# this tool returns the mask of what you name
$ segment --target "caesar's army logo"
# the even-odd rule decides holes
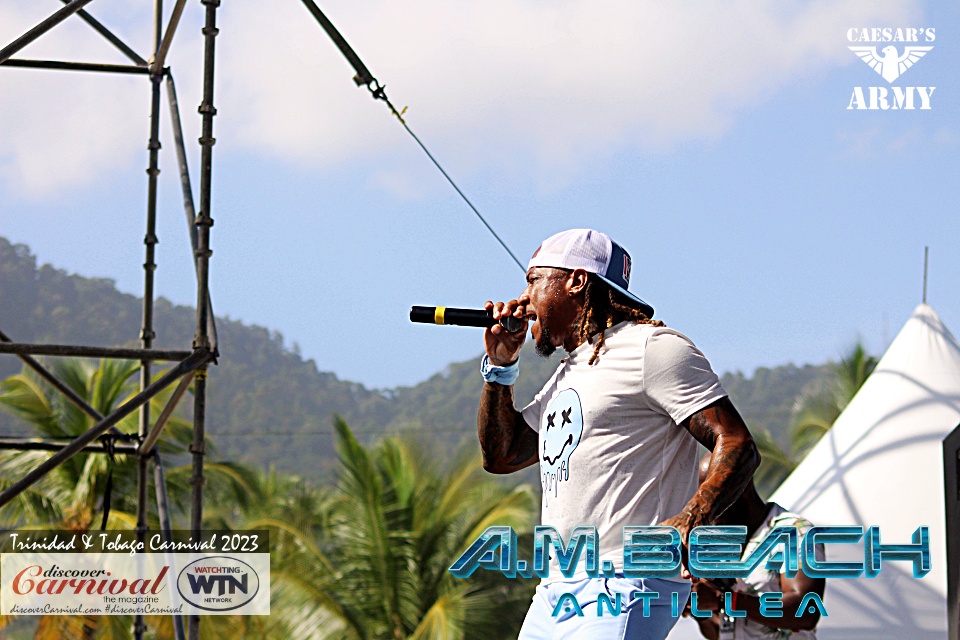
[[[847,41],[856,44],[847,47],[891,86],[854,87],[847,110],[931,110],[931,99],[936,87],[894,86],[893,83],[934,48],[931,44],[935,39],[935,28],[852,28],[847,31]]]

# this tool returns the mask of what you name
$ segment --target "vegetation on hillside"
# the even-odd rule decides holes
[[[862,343],[858,341],[839,362],[826,365],[830,377],[818,378],[803,388],[793,402],[790,438],[786,447],[780,444],[767,432],[761,431],[756,434],[763,462],[755,475],[755,482],[761,495],[770,495],[797,466],[828,431],[876,367],[878,360],[867,353]]]

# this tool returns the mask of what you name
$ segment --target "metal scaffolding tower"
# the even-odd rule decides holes
[[[138,473],[136,532],[142,542],[147,530],[149,467],[153,464],[158,515],[165,535],[171,530],[162,463],[155,446],[167,422],[192,382],[194,386],[192,461],[191,532],[199,538],[202,522],[207,367],[218,358],[216,329],[208,284],[210,252],[212,148],[214,144],[213,119],[216,114],[213,99],[218,0],[200,0],[205,10],[203,74],[203,96],[199,109],[202,119],[199,210],[195,210],[173,76],[164,63],[187,0],[177,0],[164,26],[162,0],[154,0],[154,39],[151,59],[146,60],[83,9],[93,0],[62,0],[66,5],[0,50],[0,66],[26,68],[145,75],[151,83],[151,98],[147,210],[142,323],[139,348],[108,348],[72,345],[43,345],[18,343],[0,331],[0,354],[14,354],[96,422],[93,427],[70,442],[55,442],[16,438],[0,438],[0,450],[53,450],[53,455],[0,494],[0,509],[63,462],[80,452],[107,454],[117,452],[136,456]],[[155,259],[160,117],[161,113],[161,84],[165,85],[197,278],[196,328],[191,350],[167,351],[154,349],[154,283]],[[100,414],[32,356],[40,355],[131,359],[140,361],[140,392],[109,415]],[[13,58],[19,51],[74,14],[79,17],[127,57],[132,64],[110,64]],[[178,385],[166,405],[151,426],[149,400],[174,383]],[[139,410],[138,433],[125,434],[115,425]],[[151,381],[151,364],[162,361],[176,363],[161,376]],[[188,616],[187,635],[192,640],[199,638],[199,616]],[[142,614],[134,619],[134,638],[142,639],[146,628]],[[173,616],[177,639],[185,637],[181,617]]]

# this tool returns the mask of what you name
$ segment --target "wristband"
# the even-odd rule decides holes
[[[519,371],[519,360],[507,366],[497,366],[490,363],[489,356],[485,355],[482,360],[480,369],[483,379],[489,383],[497,383],[505,386],[509,386],[514,384],[518,377]]]

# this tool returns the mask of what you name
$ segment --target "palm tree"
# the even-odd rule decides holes
[[[833,369],[834,377],[830,384],[813,388],[798,398],[794,410],[795,417],[792,432],[792,448],[797,458],[801,460],[830,428],[859,390],[876,366],[878,359],[867,354],[862,342],[858,341]]]
[[[132,457],[117,454],[114,461],[102,454],[78,454],[56,468],[7,507],[0,516],[0,525],[9,527],[25,523],[36,526],[85,531],[91,527],[111,472],[113,488],[110,527],[130,529],[135,522],[136,466]],[[93,426],[94,420],[30,372],[10,377],[0,382],[0,406],[30,425],[39,437],[66,440],[75,438]],[[95,365],[83,360],[61,359],[52,364],[54,374],[102,415],[108,414],[127,401],[138,390],[132,377],[139,367],[137,363],[118,360],[103,360]],[[0,487],[4,488],[51,455],[47,452],[26,451],[0,454]],[[185,452],[190,441],[191,427],[186,421],[173,417],[167,424],[160,446],[163,453],[172,454]],[[137,414],[132,414],[117,425],[124,432],[135,433],[137,429]],[[152,399],[153,415],[157,415],[169,396],[169,391]]]
[[[320,640],[460,640],[502,638],[515,634],[532,594],[531,582],[506,579],[492,572],[466,580],[455,579],[446,569],[483,530],[494,524],[512,526],[521,535],[531,530],[536,499],[529,486],[509,487],[482,476],[477,456],[457,455],[444,465],[410,440],[390,436],[369,449],[360,444],[342,419],[335,422],[340,462],[339,484],[330,491],[288,490],[271,492],[277,500],[250,527],[271,527],[273,602],[269,637]],[[289,514],[294,507],[298,524]]]
[[[771,495],[796,467],[798,463],[790,454],[781,448],[769,431],[765,428],[751,431],[761,457],[761,464],[755,472],[753,479],[756,488],[759,494],[764,497]]]
[[[113,462],[107,455],[80,453],[58,466],[0,511],[0,526],[7,528],[26,526],[84,532],[92,528],[108,483],[112,483],[112,499],[108,528],[131,529],[135,526],[137,467],[134,456],[117,454]],[[29,371],[0,381],[0,407],[27,422],[40,437],[67,440],[75,438],[93,426],[94,420]],[[138,363],[119,360],[103,360],[96,364],[83,360],[59,359],[50,366],[55,375],[102,415],[107,415],[123,404],[139,390],[134,374],[140,369]],[[40,618],[34,633],[34,638],[129,638],[130,620],[129,616],[45,616]],[[49,451],[0,452],[0,489],[4,489],[50,456]],[[164,455],[183,454],[192,440],[192,427],[187,421],[171,416],[157,445]],[[167,477],[171,503],[185,507],[189,490],[185,472],[173,468]],[[152,415],[157,416],[172,392],[169,388],[151,400]],[[136,433],[138,416],[134,413],[117,425],[125,433]]]
[[[769,495],[789,475],[830,428],[859,390],[876,366],[878,359],[867,354],[862,342],[858,341],[839,362],[831,366],[832,377],[827,380],[818,380],[804,390],[794,403],[789,454],[780,447],[768,431],[761,431],[754,435],[763,460],[756,474],[754,480],[761,495]]]

